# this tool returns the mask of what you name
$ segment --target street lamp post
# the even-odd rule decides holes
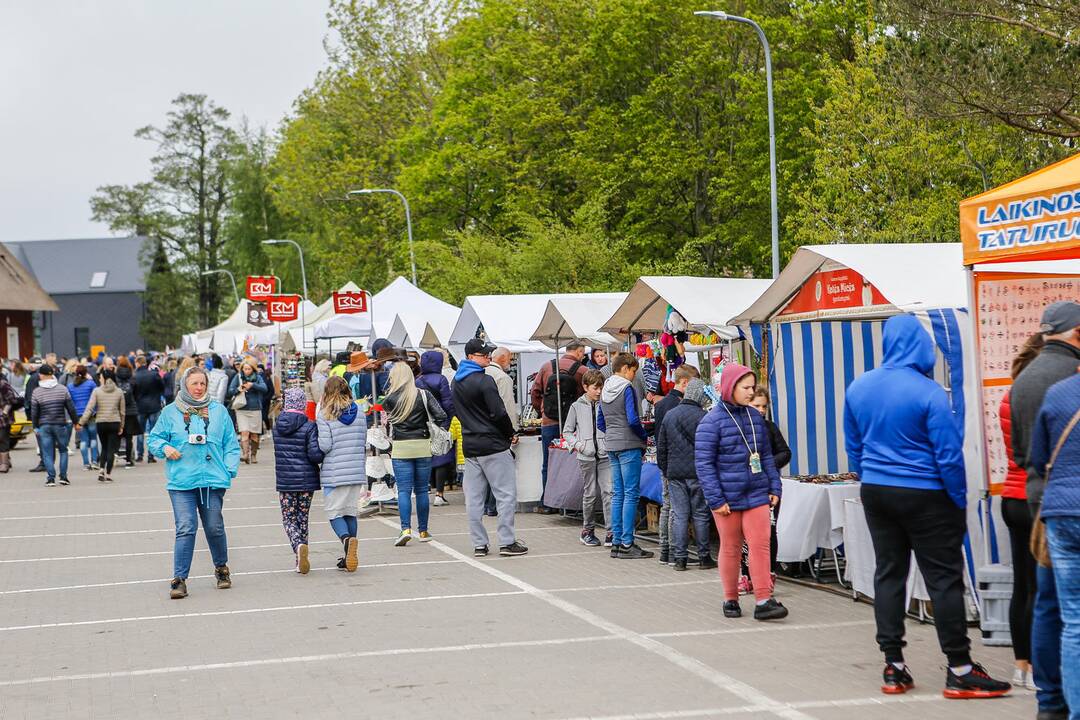
[[[400,192],[394,189],[388,188],[366,188],[348,192],[346,196],[373,194],[377,193],[392,194],[396,196],[403,202],[406,216],[412,281],[413,285],[417,287],[417,275],[412,231],[410,206],[405,196]]]
[[[202,272],[201,275],[205,276],[215,274],[225,274],[230,278],[236,304],[239,305],[239,297],[237,287],[233,273],[226,269],[217,269],[213,270],[207,270]]]
[[[778,233],[778,213],[776,156],[772,69],[770,47],[765,34],[759,24],[748,18],[729,14],[722,11],[695,11],[695,15],[714,18],[718,20],[736,22],[749,25],[754,28],[764,49],[766,69],[770,155],[771,224],[772,262],[772,275],[774,279],[780,274],[780,255]]]
[[[296,248],[299,256],[300,265],[302,277],[303,295],[303,300],[300,304],[301,320],[302,348],[306,348],[306,322],[305,303],[308,299],[308,289],[306,279],[306,274],[303,251],[300,245],[295,241],[287,239],[269,239],[262,241],[262,245],[276,245],[289,244]]]

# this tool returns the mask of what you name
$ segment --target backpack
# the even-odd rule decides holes
[[[571,406],[579,396],[576,374],[582,363],[578,360],[567,370],[558,369],[555,360],[551,361],[552,369],[552,374],[548,379],[544,389],[542,407],[544,415],[550,419],[566,419]]]
[[[137,407],[130,379],[117,383],[120,390],[123,392],[125,404],[126,414],[131,415],[137,414]]]

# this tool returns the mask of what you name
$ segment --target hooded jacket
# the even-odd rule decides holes
[[[95,388],[87,404],[79,421],[81,425],[87,425],[91,417],[95,417],[95,422],[110,423],[114,422],[123,425],[126,415],[126,411],[124,394],[116,385],[112,379],[106,379],[100,387]]]
[[[1074,427],[1064,442],[1047,478],[1045,470],[1055,448],[1072,418],[1080,409],[1080,375],[1075,374],[1070,378],[1056,384],[1047,391],[1032,433],[1029,460],[1032,468],[1037,470],[1045,488],[1041,509],[1041,517],[1080,517],[1080,426]]]
[[[166,460],[167,490],[190,490],[204,488],[229,488],[238,471],[240,460],[240,447],[231,419],[226,408],[215,401],[211,401],[208,407],[208,423],[198,416],[191,416],[186,424],[183,414],[175,403],[163,409],[148,438],[148,449],[155,457]],[[182,453],[178,460],[170,460],[165,457],[165,449],[169,445]],[[206,439],[205,444],[191,445],[187,442],[191,434],[204,434]]]
[[[131,369],[126,367],[117,367],[115,372],[117,386],[124,395],[125,401],[125,414],[129,417],[133,417],[137,416],[139,412],[135,399],[135,395],[133,381],[133,373]]]
[[[608,461],[605,433],[596,426],[600,410],[598,402],[594,403],[586,395],[582,395],[571,406],[563,430],[563,435],[574,451],[578,460],[586,462],[598,459],[603,463]]]
[[[318,437],[318,445],[324,456],[320,478],[323,489],[331,489],[338,486],[366,484],[366,418],[359,412],[355,403],[351,403],[337,419],[329,420],[320,414],[317,419]]]
[[[438,403],[445,415],[445,419],[438,424],[445,429],[449,429],[450,423],[455,413],[454,403],[449,381],[442,373],[443,359],[442,353],[438,351],[427,351],[421,357],[420,364],[421,374],[416,381],[417,387],[428,391]],[[452,451],[443,455],[433,456],[431,461],[432,467],[438,467],[454,464],[454,453]]]
[[[618,375],[613,375],[606,380],[601,394],[600,409],[597,420],[597,427],[604,432],[607,450],[613,452],[635,449],[642,449],[646,447],[647,434],[642,424],[637,410],[638,404],[636,394],[630,381]]]
[[[67,388],[59,384],[53,376],[40,382],[39,386],[34,392],[31,399],[30,418],[34,428],[38,428],[43,425],[62,425],[78,422],[79,418],[75,411],[71,396]]]
[[[136,370],[132,385],[138,413],[147,416],[159,413],[162,407],[162,398],[164,394],[164,382],[157,372],[144,367]],[[212,394],[213,399],[221,400]]]
[[[733,393],[737,382],[753,371],[735,363],[724,368],[721,377],[721,399],[699,423],[695,434],[694,461],[698,480],[710,508],[715,510],[727,504],[732,511],[745,511],[769,504],[769,495],[780,496],[782,491],[780,476],[776,468],[763,416],[757,410],[735,403]],[[758,453],[761,464],[761,472],[754,473],[751,463],[751,452]]]
[[[215,367],[209,371],[208,380],[208,392],[212,398],[225,405],[230,383],[229,375],[224,369]]]
[[[1012,440],[1015,460],[1018,465],[1026,469],[1027,475],[1026,493],[1029,504],[1036,506],[1041,502],[1045,483],[1038,468],[1029,462],[1030,435],[1047,391],[1053,385],[1075,375],[1080,364],[1080,349],[1061,341],[1053,340],[1048,342],[1040,353],[1015,380],[1010,391]]]
[[[274,446],[276,481],[277,492],[310,492],[320,489],[320,474],[319,463],[323,462],[324,455],[319,446],[318,426],[310,421],[305,414],[286,410],[278,418],[272,430]]]
[[[668,411],[657,433],[657,463],[664,478],[697,481],[697,474],[695,464],[695,448],[697,427],[706,414],[700,403],[684,398],[676,407]]]
[[[88,376],[82,383],[76,383],[74,377],[68,385],[68,389],[71,396],[77,414],[82,414],[85,410],[94,390],[98,387],[97,383]]]
[[[455,410],[462,427],[462,445],[465,458],[483,457],[509,450],[514,433],[513,426],[494,381],[478,363],[466,359],[459,364],[452,388]]]
[[[934,491],[944,490],[958,507],[966,508],[966,480],[961,435],[944,388],[930,378],[935,362],[934,348],[929,334],[912,315],[898,315],[886,321],[883,335],[884,355],[882,366],[857,378],[847,389],[844,416],[845,445],[851,470],[866,484]]]

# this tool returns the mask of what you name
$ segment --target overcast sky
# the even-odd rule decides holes
[[[137,127],[162,124],[172,99],[181,92],[203,93],[233,113],[235,121],[246,115],[251,124],[276,128],[302,90],[309,86],[325,63],[326,0],[0,0],[0,241],[108,236],[107,227],[90,221],[89,198],[100,184],[128,184],[148,179],[152,144],[132,136]]]

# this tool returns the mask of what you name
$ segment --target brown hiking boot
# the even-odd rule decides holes
[[[185,580],[180,578],[175,578],[171,581],[170,588],[170,599],[183,599],[188,595]]]
[[[217,589],[227,589],[231,588],[231,578],[229,569],[227,565],[224,565],[219,567],[215,567],[215,576],[217,583]]]

